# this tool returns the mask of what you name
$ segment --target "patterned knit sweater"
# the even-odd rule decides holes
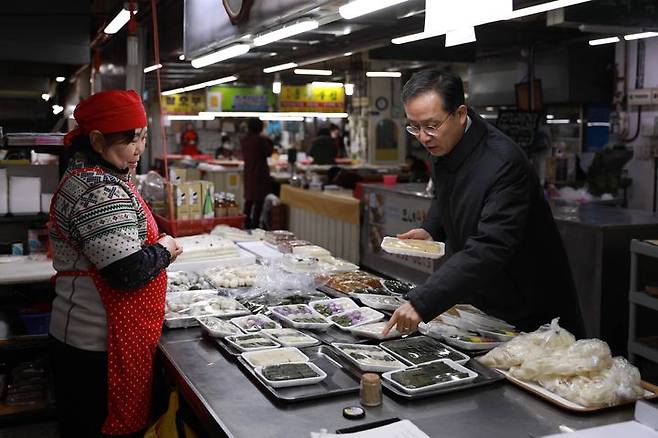
[[[146,233],[146,218],[140,202],[134,194],[127,174],[106,163],[100,165],[87,163],[79,158],[72,160],[65,176],[66,180],[54,201],[54,214],[59,233],[52,226],[50,233],[54,268],[58,271],[86,271],[95,267],[114,289],[119,285],[131,285],[135,275],[134,270],[139,269],[142,283],[149,280],[169,264],[169,253],[160,245],[145,245]],[[95,351],[105,351],[107,334],[106,314],[99,294],[90,276],[59,276],[56,282],[56,297],[53,303],[50,333],[60,341],[81,349]],[[93,171],[87,171],[73,175],[72,171],[83,167],[98,167]],[[132,284],[136,287],[142,284]]]

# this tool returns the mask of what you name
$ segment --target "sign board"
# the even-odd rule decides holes
[[[262,86],[251,87],[229,86],[214,86],[207,89],[207,111],[267,111],[275,105],[275,98],[271,90]]]
[[[539,120],[539,113],[516,111],[501,111],[496,122],[496,127],[513,140],[522,148],[529,148],[533,143]]]
[[[164,113],[171,115],[195,115],[202,111],[206,111],[206,97],[205,92],[201,91],[196,92],[191,92],[183,93],[167,96],[162,96],[162,100],[161,102]]]
[[[280,95],[280,106],[279,111],[284,112],[344,112],[345,100],[344,88],[328,87],[315,87],[309,84],[304,86],[283,86]]]

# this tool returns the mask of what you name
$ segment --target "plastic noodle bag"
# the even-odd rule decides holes
[[[512,376],[523,380],[535,380],[545,375],[564,376],[574,376],[601,371],[610,367],[612,360],[611,352],[607,343],[597,339],[581,339],[568,347],[559,349],[547,354],[525,360],[520,367],[511,369]]]
[[[549,325],[544,325],[534,332],[518,336],[505,344],[494,349],[479,359],[481,363],[493,368],[508,369],[512,367],[521,365],[524,361],[545,355],[555,350],[568,347],[575,342],[575,338],[571,333],[559,326],[559,318],[554,318]]]
[[[612,361],[612,366],[600,372],[572,377],[546,376],[539,379],[539,384],[548,390],[557,394],[566,399],[587,407],[598,407],[615,405],[625,401],[635,400],[645,395],[641,383],[640,373],[637,368],[621,357],[615,357]]]

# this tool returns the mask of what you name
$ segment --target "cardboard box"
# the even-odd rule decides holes
[[[200,181],[193,182],[186,182],[188,193],[188,197],[187,197],[189,208],[189,218],[193,220],[197,220],[202,218],[203,210],[202,197],[202,185]]]
[[[202,218],[214,218],[214,186],[213,182],[209,181],[204,181],[200,181],[201,186],[202,198]]]
[[[188,220],[190,211],[189,209],[188,194],[188,184],[185,182],[178,182],[174,183],[171,183],[172,188],[173,208],[174,219],[179,220]],[[168,216],[168,207],[165,212],[165,216]]]
[[[192,168],[185,168],[172,166],[169,170],[169,177],[170,181],[174,182],[191,181],[196,181],[201,179],[201,173],[198,169]]]
[[[214,185],[215,192],[219,193],[222,192],[231,193],[235,195],[235,199],[239,206],[243,205],[243,170],[228,170],[210,171],[204,171],[203,180],[212,181]]]

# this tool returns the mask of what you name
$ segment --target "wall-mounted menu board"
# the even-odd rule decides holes
[[[513,140],[520,146],[524,148],[530,147],[533,143],[539,120],[540,113],[516,111],[500,111],[497,121],[496,127]]]

